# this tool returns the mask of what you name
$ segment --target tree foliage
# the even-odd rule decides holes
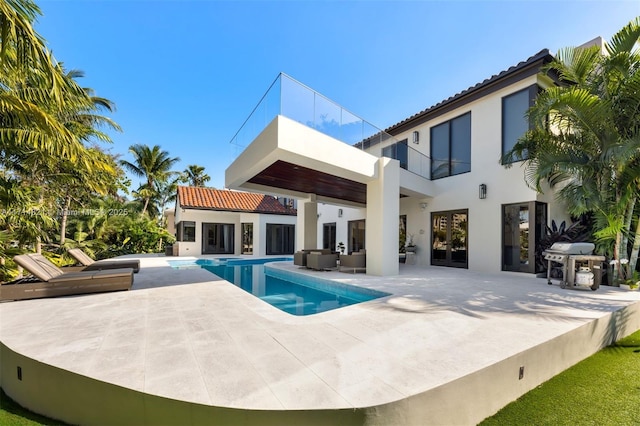
[[[504,161],[525,160],[525,177],[529,185],[541,192],[542,182],[548,182],[557,192],[558,197],[566,202],[570,213],[575,216],[591,214],[595,221],[595,233],[599,250],[615,260],[629,259],[635,269],[640,241],[640,228],[632,229],[632,223],[638,223],[639,207],[637,201],[640,191],[640,53],[638,49],[640,38],[640,18],[636,18],[615,34],[609,42],[604,44],[604,52],[597,46],[582,48],[566,48],[561,50],[554,61],[547,65],[544,71],[552,72],[559,76],[560,84],[541,93],[528,113],[532,128],[505,157]]]

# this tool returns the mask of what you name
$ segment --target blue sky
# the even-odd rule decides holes
[[[578,45],[599,35],[608,40],[616,31],[640,13],[639,1],[320,1],[121,1],[63,1],[39,0],[42,13],[36,27],[65,68],[85,71],[82,85],[115,102],[117,110],[111,117],[124,128],[122,133],[112,133],[112,152],[126,155],[129,146],[136,143],[158,145],[181,160],[176,170],[183,170],[189,164],[203,165],[213,180],[208,185],[224,188],[224,171],[236,154],[229,142],[279,72],[285,72],[382,129],[396,123],[523,60],[547,47],[553,53],[565,46]]]

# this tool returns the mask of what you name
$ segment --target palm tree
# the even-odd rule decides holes
[[[189,165],[183,172],[182,176],[181,181],[187,183],[191,186],[196,187],[204,187],[207,182],[211,180],[210,176],[205,173],[205,168],[201,166],[195,165]]]
[[[81,147],[70,131],[55,117],[47,107],[56,104],[62,107],[68,99],[67,95],[82,96],[84,91],[71,79],[66,78],[61,67],[46,48],[44,39],[34,31],[32,25],[37,16],[41,14],[39,8],[31,0],[0,0],[0,141],[5,150],[26,149],[45,151],[49,154],[74,158]]]
[[[603,250],[615,260],[629,258],[634,271],[639,251],[628,252],[629,239],[633,234],[631,224],[639,218],[636,202],[640,194],[640,53],[637,48],[640,38],[640,18],[636,18],[624,27],[605,44],[606,54],[602,53],[599,47],[562,49],[546,70],[558,74],[561,86],[549,88],[539,96],[528,114],[533,127],[506,156],[505,161],[525,160],[525,176],[530,186],[539,190],[543,181],[558,189],[558,197],[567,203],[569,213],[575,216],[590,214],[595,218],[595,236]],[[634,244],[640,244],[640,226],[635,233]]]
[[[121,160],[121,165],[135,175],[144,178],[145,182],[138,191],[145,202],[141,214],[144,215],[149,207],[149,203],[153,196],[159,192],[161,183],[167,181],[169,177],[175,173],[170,170],[175,163],[179,161],[178,157],[171,158],[168,152],[162,150],[160,146],[156,145],[152,148],[146,145],[140,144],[135,144],[130,147],[129,152],[135,157],[133,162]]]

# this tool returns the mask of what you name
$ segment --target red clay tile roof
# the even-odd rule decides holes
[[[178,186],[178,205],[183,208],[200,209],[223,211],[248,212],[273,214],[296,215],[296,210],[284,207],[275,197],[256,193],[214,189],[199,187],[190,187]]]

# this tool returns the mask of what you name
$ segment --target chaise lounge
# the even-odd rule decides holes
[[[27,278],[0,285],[0,300],[18,300],[61,296],[104,292],[129,290],[133,283],[133,268],[128,268],[92,271],[65,272],[56,266],[43,256],[38,254],[30,254],[28,255],[18,255],[13,258],[16,263],[32,274],[34,278]]]
[[[127,268],[132,268],[136,274],[138,273],[140,268],[140,261],[135,259],[112,260],[108,259],[96,261],[89,257],[85,252],[78,248],[68,249],[68,253],[80,263],[85,266],[82,270],[85,271],[90,271],[114,269]]]

